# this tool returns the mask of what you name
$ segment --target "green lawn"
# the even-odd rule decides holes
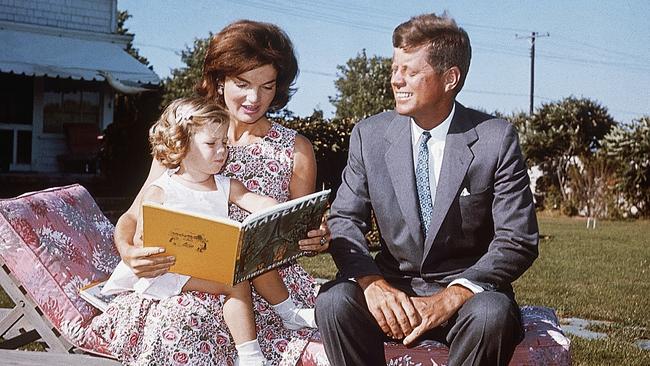
[[[615,322],[611,326],[596,329],[609,334],[609,338],[602,340],[587,340],[571,336],[574,365],[650,365],[650,351],[642,351],[634,345],[635,339],[650,339],[650,258],[650,221],[599,221],[596,229],[586,229],[584,220],[561,218],[540,218],[540,232],[543,236],[540,245],[540,256],[531,269],[514,284],[519,303],[545,305],[555,308],[561,317],[576,317]]]
[[[601,327],[597,330],[608,334],[609,338],[602,340],[586,340],[571,336],[574,365],[650,365],[650,351],[642,351],[634,345],[635,339],[650,339],[650,234],[650,221],[599,221],[595,230],[585,228],[585,221],[580,219],[540,217],[540,232],[543,238],[540,243],[540,256],[531,269],[514,284],[519,303],[554,307],[560,317],[576,317],[614,322],[611,326]],[[301,259],[302,264],[316,277],[331,278],[335,272],[330,256],[320,256]]]

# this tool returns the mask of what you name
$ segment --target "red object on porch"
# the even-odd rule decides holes
[[[100,146],[101,137],[98,125],[90,123],[65,123],[63,127],[66,140],[67,149],[67,153],[59,156],[59,159],[63,166],[64,172],[73,173],[95,173],[97,169],[97,159]]]

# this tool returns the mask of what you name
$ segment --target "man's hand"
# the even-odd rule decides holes
[[[464,303],[474,295],[469,289],[459,285],[453,285],[431,296],[425,297],[412,297],[411,299],[422,320],[420,324],[409,334],[403,340],[403,345],[409,345],[429,330],[441,325],[453,316]]]
[[[364,291],[364,294],[369,310],[385,334],[394,339],[400,339],[411,333],[420,323],[420,318],[410,298],[404,293],[394,288],[380,276],[366,276],[357,279],[357,281]]]
[[[168,272],[169,268],[174,264],[175,260],[174,256],[152,256],[164,252],[164,248],[154,247],[141,247],[129,245],[122,252],[122,259],[134,272],[139,277],[155,277]]]

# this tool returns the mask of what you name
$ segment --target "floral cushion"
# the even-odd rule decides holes
[[[27,194],[14,198],[0,200],[0,257],[32,300],[37,304],[47,319],[74,345],[88,351],[109,354],[88,329],[89,323],[99,312],[79,296],[78,290],[91,282],[106,279],[119,260],[112,238],[113,226],[103,214],[89,193],[81,185],[70,185]]]
[[[522,320],[525,331],[525,338],[516,348],[510,365],[543,366],[557,366],[570,365],[569,339],[563,334],[554,311],[548,307],[525,306],[521,308]],[[434,341],[426,341],[413,348],[407,348],[401,344],[390,342],[385,344],[386,361],[388,366],[437,366],[447,365],[448,349],[445,345]],[[316,337],[311,340],[301,358],[299,366],[324,366],[329,365],[320,339]]]

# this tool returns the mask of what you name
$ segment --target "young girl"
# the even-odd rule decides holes
[[[150,201],[172,207],[215,216],[228,216],[228,203],[232,203],[248,211],[253,212],[277,204],[275,199],[258,195],[251,192],[239,181],[219,175],[228,155],[227,138],[229,115],[224,110],[202,98],[183,98],[173,102],[166,108],[161,117],[152,127],[149,134],[153,157],[169,170],[151,184],[145,192],[143,201]],[[264,361],[256,335],[250,285],[248,280],[233,286],[174,273],[168,273],[152,278],[138,278],[124,262],[120,262],[104,287],[103,293],[115,293],[132,290],[147,298],[158,300],[177,295],[184,291],[197,291],[226,296],[223,307],[223,316],[234,341],[242,365],[261,365]],[[292,301],[277,271],[273,270],[252,280],[257,290],[274,308],[288,329],[297,329],[315,326],[313,309],[299,309]],[[137,224],[136,237],[140,238],[142,219],[141,214]]]

